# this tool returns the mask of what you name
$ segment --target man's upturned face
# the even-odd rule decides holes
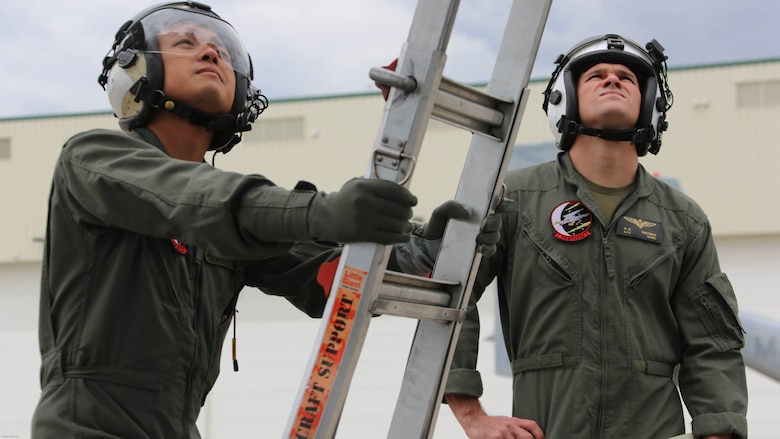
[[[228,113],[232,105],[236,88],[235,74],[230,63],[230,54],[215,32],[193,23],[184,22],[172,26],[157,37],[164,68],[164,81],[163,92],[169,97],[197,109],[211,113]]]
[[[637,77],[628,67],[618,64],[599,63],[586,70],[579,76],[577,89],[579,113],[581,122],[584,126],[602,129],[627,129],[634,128],[638,120],[641,103],[641,95]]]

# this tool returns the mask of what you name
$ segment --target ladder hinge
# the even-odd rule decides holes
[[[377,178],[378,175],[377,168],[381,167],[389,169],[395,172],[399,171],[401,164],[405,161],[409,162],[408,169],[404,170],[404,178],[398,183],[402,185],[407,182],[413,172],[416,161],[414,156],[403,153],[406,143],[405,139],[383,135],[381,139],[381,143],[374,149],[372,161],[372,178]]]

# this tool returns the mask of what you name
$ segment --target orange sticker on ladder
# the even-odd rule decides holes
[[[367,273],[345,266],[335,301],[321,345],[295,419],[289,437],[299,439],[310,438],[314,436],[321,419],[327,400],[331,393],[353,324],[361,294],[360,290]]]

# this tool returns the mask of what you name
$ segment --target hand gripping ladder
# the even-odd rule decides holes
[[[528,94],[527,85],[552,0],[514,0],[491,78],[484,92],[442,77],[446,57],[445,53],[459,4],[459,0],[419,0],[409,34],[400,54],[396,71],[373,67],[369,76],[378,83],[391,87],[368,167],[367,177],[386,179],[404,185],[409,184],[430,117],[473,132],[455,199],[470,209],[470,219],[453,221],[448,224],[431,278],[416,277],[385,271],[391,246],[363,243],[348,244],[344,247],[311,358],[284,433],[288,438],[334,438],[335,434],[372,315],[388,314],[419,319],[387,438],[431,438],[447,375],[480,258],[475,243],[484,218],[495,210],[502,197],[503,180]]]

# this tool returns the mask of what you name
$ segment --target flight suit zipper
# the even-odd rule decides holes
[[[192,261],[195,265],[194,275],[192,280],[193,290],[195,297],[195,301],[193,313],[193,326],[195,346],[194,347],[193,357],[187,377],[187,382],[184,396],[183,431],[189,431],[190,427],[189,416],[191,410],[194,388],[195,376],[200,364],[200,344],[201,340],[200,327],[201,290],[202,252],[198,249],[194,248]]]
[[[608,358],[607,354],[608,344],[606,338],[607,329],[606,316],[606,289],[608,273],[612,272],[615,267],[610,267],[612,257],[608,239],[609,229],[602,228],[601,242],[602,246],[601,252],[602,256],[600,275],[601,276],[599,292],[600,308],[600,334],[599,334],[601,350],[600,354],[601,360],[601,381],[599,397],[599,405],[596,428],[596,438],[604,437],[602,432],[606,407],[606,397],[608,389]]]

